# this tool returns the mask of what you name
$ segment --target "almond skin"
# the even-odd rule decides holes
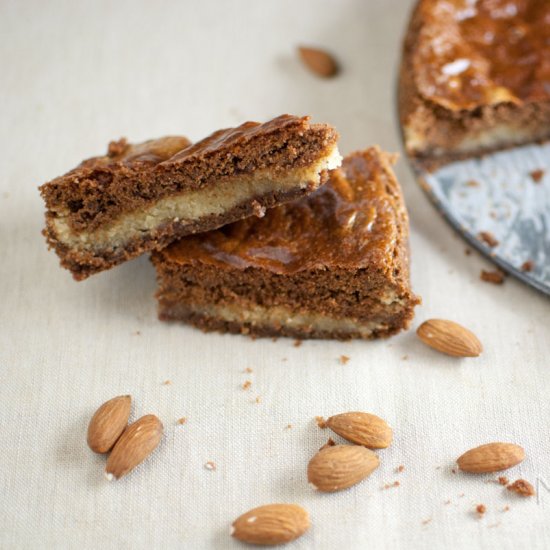
[[[508,469],[522,462],[525,457],[525,451],[521,446],[510,443],[494,442],[474,448],[461,455],[457,460],[458,465],[461,470],[472,473],[483,473],[494,472]]]
[[[254,508],[237,518],[232,525],[231,535],[235,538],[246,543],[269,546],[290,542],[304,534],[310,527],[310,521],[308,511],[295,504],[271,504]]]
[[[124,395],[113,398],[101,405],[94,414],[88,426],[87,439],[87,443],[91,450],[97,453],[107,453],[114,445],[126,427],[129,419],[131,408],[131,395]]]
[[[326,422],[327,426],[334,432],[350,442],[373,449],[387,448],[391,444],[393,436],[392,430],[384,420],[377,416],[372,414],[361,412],[349,412],[336,415],[329,418]]]
[[[379,458],[374,452],[362,446],[352,445],[336,445],[327,447],[319,451],[310,461],[307,469],[308,481],[317,489],[324,492],[333,492],[348,488],[368,477],[379,466]]]
[[[454,322],[440,319],[430,319],[421,324],[417,330],[417,335],[425,344],[438,351],[445,354],[456,357],[475,357],[479,356],[483,349],[482,345],[478,338],[469,330],[462,326]]]
[[[322,49],[300,46],[298,49],[299,55],[303,63],[315,74],[323,78],[330,78],[335,76],[340,71],[337,63],[332,55]]]
[[[127,427],[115,445],[108,459],[105,471],[108,480],[117,479],[125,475],[147,458],[153,452],[160,442],[163,434],[163,426],[159,419],[153,415],[146,415]]]

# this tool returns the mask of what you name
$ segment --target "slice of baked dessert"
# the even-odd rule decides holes
[[[269,210],[263,218],[248,218],[211,232],[187,237],[152,255],[160,286],[158,294],[160,319],[185,321],[204,329],[247,333],[259,336],[290,336],[300,338],[371,338],[391,335],[408,326],[418,299],[411,291],[409,281],[408,218],[400,188],[391,167],[394,157],[374,147],[345,157],[341,168],[331,171],[328,183],[314,193],[297,201]]]
[[[550,2],[544,0],[420,0],[414,11],[405,39],[399,90],[400,115],[407,152],[415,158],[451,160],[480,154],[550,138]]]
[[[163,247],[183,235],[206,231],[251,215],[262,216],[266,209],[312,192],[326,180],[327,170],[339,166],[341,159],[337,147],[337,131],[325,124],[309,124],[309,118],[283,115],[263,124],[248,122],[238,127],[219,131],[192,145],[185,137],[166,137],[133,146],[122,140],[109,144],[108,155],[87,160],[70,172],[40,187],[47,208],[45,236],[61,259],[61,264],[72,272],[75,279],[80,280],[148,251]]]

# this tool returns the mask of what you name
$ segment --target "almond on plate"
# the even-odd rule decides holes
[[[525,451],[521,446],[510,443],[494,442],[474,448],[461,455],[457,460],[459,468],[463,471],[473,473],[483,473],[494,472],[508,469],[522,462],[525,457]]]
[[[235,538],[243,542],[260,545],[276,545],[292,541],[304,534],[310,528],[310,521],[308,512],[300,506],[295,504],[269,504],[252,509],[238,517],[232,524],[231,535]]]
[[[483,349],[482,345],[478,338],[469,330],[455,322],[447,320],[437,319],[430,319],[421,324],[417,330],[418,337],[428,346],[440,352],[451,356],[460,357],[475,357],[479,356]]]
[[[307,470],[308,481],[317,489],[324,492],[333,492],[348,488],[368,477],[379,466],[379,458],[374,452],[362,446],[354,445],[334,445],[322,449],[310,460]]]
[[[332,416],[326,421],[326,425],[334,432],[350,442],[373,449],[387,448],[391,444],[393,436],[392,430],[388,424],[381,418],[372,414],[361,412],[349,412]]]
[[[150,455],[159,444],[163,434],[163,426],[160,420],[154,415],[147,415],[142,417],[127,427],[115,445],[107,461],[105,473],[108,480],[117,479],[125,475],[142,462]]]
[[[97,453],[107,453],[114,445],[126,427],[129,419],[131,408],[131,395],[123,395],[111,399],[100,406],[94,414],[88,426],[87,439],[87,443],[91,450]]]

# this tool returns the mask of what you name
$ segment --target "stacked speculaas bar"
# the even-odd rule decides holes
[[[408,219],[401,192],[391,168],[392,158],[375,147],[347,157],[340,169],[336,130],[326,124],[310,124],[308,118],[284,115],[264,124],[250,123],[218,132],[193,145],[184,137],[168,137],[131,146],[124,140],[112,143],[106,156],[89,159],[72,171],[40,188],[47,206],[45,236],[77,281],[151,250],[159,279],[159,317],[187,321],[205,329],[249,333],[256,335],[285,335],[306,338],[368,338],[390,335],[408,326],[418,300],[410,290],[408,264]]]
[[[167,137],[132,146],[124,140],[111,143],[107,155],[87,160],[70,172],[42,186],[41,191],[47,207],[45,236],[60,257],[62,265],[70,270],[76,279],[82,279],[151,250],[161,248],[178,238],[191,233],[207,231],[254,214],[262,214],[265,209],[310,193],[326,180],[328,170],[340,165],[336,130],[325,124],[309,124],[308,118],[284,115],[263,124],[248,122],[236,128],[221,130],[192,145],[185,137]]]
[[[408,218],[400,189],[391,169],[392,158],[375,147],[346,157],[341,168],[332,171],[328,183],[311,195],[268,211],[263,218],[247,218],[214,231],[185,238],[152,255],[160,283],[158,295],[161,319],[188,321],[204,329],[248,333],[259,336],[285,335],[300,338],[369,338],[394,334],[409,324],[418,300],[410,290],[408,260]]]

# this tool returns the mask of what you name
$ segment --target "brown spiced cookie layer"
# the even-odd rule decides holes
[[[311,193],[326,180],[328,170],[340,165],[336,131],[326,124],[309,124],[309,118],[283,115],[264,124],[249,122],[235,128],[221,130],[192,145],[185,137],[167,137],[135,145],[128,144],[124,139],[110,144],[107,156],[89,159],[70,172],[42,186],[40,190],[47,207],[45,236],[61,258],[61,264],[72,272],[75,279],[80,280],[148,251],[161,248],[178,238],[192,233],[207,231],[248,216],[262,216],[266,209]]]
[[[160,319],[186,321],[207,330],[249,333],[260,336],[282,335],[303,338],[371,338],[391,335],[408,326],[418,299],[411,291],[409,282],[408,219],[400,188],[391,168],[393,157],[374,147],[345,157],[341,168],[331,171],[328,183],[314,193],[297,201],[269,210],[263,218],[248,218],[208,233],[186,237],[153,255],[160,286],[158,294]]]
[[[400,115],[407,152],[418,159],[454,159],[477,155],[522,144],[550,139],[550,46],[549,37],[550,3],[546,0],[479,0],[475,2],[460,0],[420,0],[414,11],[405,39],[399,90]]]

